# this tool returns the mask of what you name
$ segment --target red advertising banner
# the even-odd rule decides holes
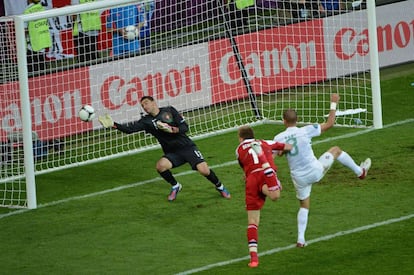
[[[100,127],[99,122],[82,123],[77,116],[78,111],[83,104],[92,104],[98,113],[110,113],[116,121],[125,121],[139,118],[141,111],[138,100],[144,95],[153,95],[162,106],[173,105],[180,110],[189,110],[247,97],[246,85],[232,47],[237,46],[249,82],[254,93],[259,94],[271,93],[285,88],[304,85],[365,70],[368,62],[359,62],[363,58],[368,58],[367,30],[364,23],[359,27],[354,26],[359,10],[351,13],[303,22],[234,37],[237,45],[231,45],[229,38],[168,50],[61,72],[29,79],[32,128],[42,140],[48,140],[78,133]],[[414,60],[413,50],[412,13],[400,11],[409,11],[409,3],[405,1],[377,8],[379,23],[377,27],[381,67]],[[0,85],[0,139],[6,141],[8,133],[22,131],[22,120],[19,89],[17,81]],[[101,36],[100,47],[105,48],[110,44],[103,44],[106,38]],[[68,43],[68,48],[73,47]]]
[[[367,25],[369,20],[359,14],[367,11],[355,11],[337,16],[328,17],[324,18],[324,29],[325,40],[327,67],[327,78],[329,79],[364,71],[370,70],[370,62],[366,61],[370,58],[370,49]],[[383,67],[407,62],[414,61],[414,15],[410,1],[403,1],[394,4],[381,6],[376,8],[377,28],[376,27],[377,36],[379,63],[380,68]],[[362,17],[365,21],[361,22]]]
[[[252,88],[255,94],[266,93],[293,86],[297,86],[322,80],[326,78],[323,31],[323,20],[314,20],[282,27],[270,29],[255,33],[234,37],[241,56],[245,70]],[[231,100],[247,96],[245,85],[229,40],[223,39],[210,42],[209,47],[213,103]]]
[[[190,110],[211,105],[210,94],[211,96],[208,54],[199,55],[208,52],[208,43],[202,43],[166,52],[158,52],[96,65],[89,67],[89,73],[92,96],[92,102],[97,113],[107,113],[113,116],[114,120],[120,122],[132,121],[140,118],[142,110],[140,104],[140,99],[146,95],[153,96],[160,106],[172,105],[179,110]],[[94,126],[99,127],[99,122]]]
[[[62,137],[92,129],[92,123],[84,123],[79,120],[78,115],[78,111],[83,104],[90,103],[91,99],[90,95],[89,74],[88,67],[44,76],[29,79],[29,88],[31,112],[32,124],[32,130],[36,132],[41,140],[47,140]],[[1,140],[5,141],[10,133],[22,131],[22,117],[19,86],[17,82],[0,85],[0,119],[1,127],[0,132]]]

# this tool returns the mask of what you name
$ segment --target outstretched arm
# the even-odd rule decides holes
[[[283,149],[279,150],[274,150],[274,152],[277,152],[276,155],[281,156],[285,155],[284,154],[284,153],[291,151],[293,147],[292,146],[291,144],[287,143],[282,143],[283,145]]]
[[[321,124],[321,132],[323,132],[327,130],[333,126],[335,122],[336,114],[336,108],[340,98],[339,94],[335,93],[331,94],[331,101],[329,114],[326,122]]]
[[[116,122],[114,122],[112,118],[109,114],[104,114],[106,115],[100,115],[98,119],[101,124],[104,128],[112,128],[117,129],[122,132],[129,134],[144,130],[143,123],[142,125],[141,120],[132,122],[125,124],[120,124]]]
[[[278,155],[281,156],[286,152],[290,151],[292,149],[292,145],[288,143],[285,143],[268,140],[269,141],[265,141],[271,146],[271,148],[274,153],[274,155]]]
[[[292,147],[291,144],[278,142],[270,141],[267,142],[270,144],[273,151],[290,151]]]

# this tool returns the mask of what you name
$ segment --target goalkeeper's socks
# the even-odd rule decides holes
[[[214,183],[219,182],[219,180],[216,175],[214,171],[210,169],[210,172],[208,176],[205,177],[210,181]]]
[[[209,181],[215,185],[217,189],[222,188],[219,190],[223,190],[224,186],[223,188],[222,184],[216,175],[213,170],[210,169],[210,174],[207,176],[205,176]]]
[[[170,170],[165,170],[167,171],[159,172],[159,173],[161,177],[173,186],[178,184],[178,183],[172,174]]]

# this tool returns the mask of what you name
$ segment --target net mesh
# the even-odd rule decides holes
[[[66,14],[49,18],[50,44],[38,51],[33,51],[35,31],[25,38],[29,43],[28,60],[29,88],[36,173],[43,173],[152,148],[157,144],[153,137],[144,133],[126,135],[114,130],[103,129],[97,119],[87,122],[79,120],[78,112],[83,105],[88,104],[94,107],[97,116],[109,113],[117,123],[125,123],[140,119],[144,114],[140,106],[140,98],[145,95],[153,96],[160,106],[172,105],[184,115],[190,127],[189,135],[193,137],[206,136],[250,123],[281,122],[283,109],[295,108],[302,123],[323,122],[328,111],[331,92],[338,92],[341,97],[336,125],[355,127],[372,126],[373,120],[369,68],[366,10],[345,5],[335,10],[322,11],[321,7],[312,5],[295,5],[290,2],[272,1],[252,1],[253,5],[239,9],[236,1],[164,1],[142,1],[74,14],[68,8]],[[1,20],[1,109],[2,167],[0,190],[3,197],[0,206],[25,206],[24,168],[20,139],[11,140],[10,136],[21,137],[22,120],[17,67],[14,25],[12,19]],[[42,0],[44,10],[53,10],[53,3]],[[133,25],[138,29],[136,33],[126,34],[126,28]],[[28,28],[40,20],[27,23]]]

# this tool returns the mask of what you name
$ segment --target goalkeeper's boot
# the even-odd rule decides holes
[[[223,184],[221,186],[216,188],[216,190],[220,193],[222,197],[229,199],[231,198],[231,195],[229,191],[225,188]]]
[[[367,175],[369,168],[370,170],[371,164],[371,160],[372,159],[368,158],[363,162],[362,162],[360,166],[362,169],[362,173],[359,177],[359,179],[364,179]]]
[[[174,201],[176,198],[178,194],[181,190],[182,189],[182,185],[178,183],[179,184],[175,187],[173,187],[172,186],[171,191],[168,197],[168,201]]]

